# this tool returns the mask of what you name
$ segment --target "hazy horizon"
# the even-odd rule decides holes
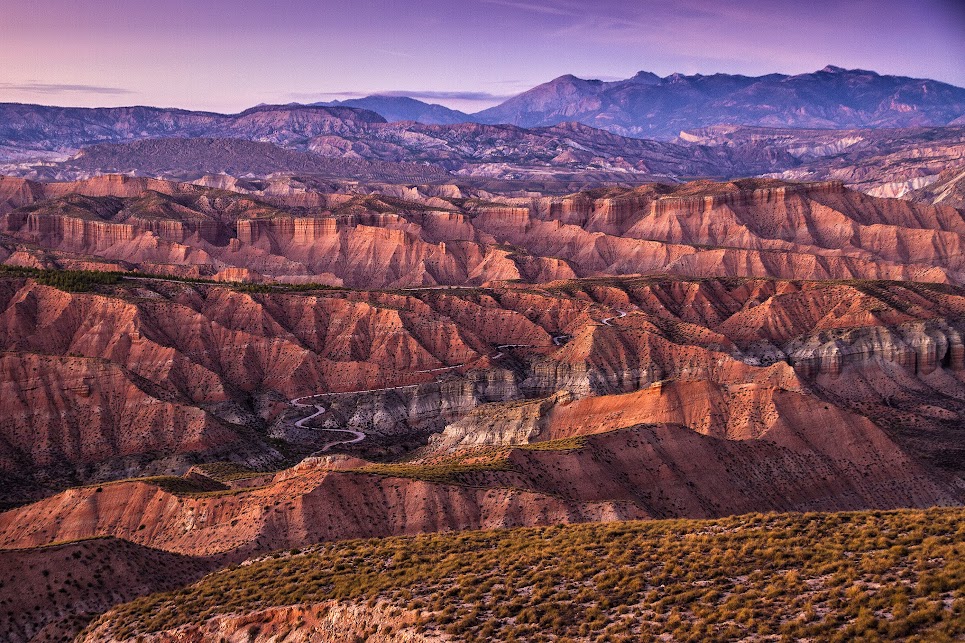
[[[72,106],[149,105],[234,113],[261,103],[318,102],[392,92],[470,112],[478,111],[563,74],[606,80],[628,78],[642,69],[664,76],[674,73],[789,74],[812,72],[828,64],[965,85],[965,11],[952,1],[814,2],[808,9],[784,0],[747,0],[724,7],[697,0],[676,3],[554,0],[481,0],[458,3],[430,0],[398,4],[367,1],[351,4],[295,0],[279,8],[262,0],[190,3],[185,0],[128,3],[121,8],[103,1],[80,4],[71,0],[40,0],[10,7],[0,28],[0,55],[7,62],[0,80],[0,101]]]

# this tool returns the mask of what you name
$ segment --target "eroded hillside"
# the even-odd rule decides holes
[[[558,197],[465,197],[457,187],[430,196],[413,188],[396,195],[328,193],[303,188],[287,194],[279,190],[262,196],[149,179],[109,176],[79,182],[42,184],[7,178],[0,181],[0,261],[6,264],[51,267],[115,269],[243,281],[310,282],[358,288],[389,288],[446,285],[480,285],[509,280],[543,283],[561,279],[637,274],[666,273],[696,277],[725,276],[794,279],[896,279],[959,284],[965,277],[962,248],[965,223],[962,211],[946,206],[876,198],[845,189],[840,183],[792,184],[763,179],[720,183],[700,181],[677,186],[650,184],[631,189],[609,188]]]
[[[0,345],[3,349],[3,473],[10,481],[6,502],[32,497],[23,489],[146,473],[181,474],[193,463],[230,459],[255,469],[276,468],[310,454],[344,450],[382,463],[417,448],[415,463],[475,461],[472,450],[526,445],[636,427],[631,454],[645,443],[678,445],[658,449],[654,467],[691,465],[700,451],[712,460],[730,452],[749,467],[774,457],[773,469],[788,475],[789,492],[817,469],[827,469],[827,481],[790,505],[763,499],[772,492],[728,465],[729,486],[751,484],[728,506],[710,485],[685,503],[675,491],[667,504],[639,504],[644,515],[711,515],[763,508],[852,508],[953,502],[960,496],[951,480],[961,476],[961,423],[964,411],[962,320],[965,292],[940,284],[652,278],[555,282],[542,287],[508,284],[484,288],[383,291],[305,290],[282,286],[252,288],[138,278],[97,285],[93,292],[69,292],[47,285],[41,274],[0,279]],[[558,484],[532,468],[586,467],[530,452],[498,455],[516,474],[493,473],[484,483],[567,497]],[[578,479],[576,501],[621,500],[642,482],[624,481],[613,496],[585,495]],[[584,456],[597,459],[596,449],[627,450],[603,435]]]
[[[0,180],[0,503],[0,581],[25,564],[29,593],[0,584],[11,640],[56,640],[121,601],[186,585],[209,571],[281,551],[340,541],[450,531],[655,519],[709,519],[753,512],[849,511],[962,505],[965,486],[965,311],[964,212],[948,206],[870,197],[836,183],[794,184],[765,179],[597,189],[563,196],[509,195],[452,185],[358,185],[353,193],[321,180],[206,178],[198,185],[112,175],[71,184]],[[214,631],[250,639],[319,630],[332,640],[358,636],[417,642],[508,633],[538,617],[505,615],[473,626],[469,614],[395,602],[394,595],[325,594],[305,585],[227,615],[194,602],[203,618],[144,622],[130,610],[93,625],[88,637],[204,640]],[[936,629],[898,609],[893,632],[951,632],[937,604],[916,602]],[[864,612],[844,624],[824,622],[817,606],[797,630],[815,636],[867,624]],[[676,631],[680,616],[647,615],[648,633]],[[706,627],[722,633],[748,620],[735,614],[711,623]],[[39,561],[64,558],[56,574]]]

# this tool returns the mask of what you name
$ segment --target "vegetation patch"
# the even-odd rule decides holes
[[[420,629],[447,633],[465,641],[513,640],[555,641],[567,638],[596,641],[647,641],[666,634],[679,641],[752,639],[846,641],[914,640],[953,641],[965,636],[965,508],[940,508],[925,510],[749,515],[721,519],[622,522],[344,541],[223,570],[181,590],[141,598],[113,610],[97,621],[119,639],[202,621],[216,614],[242,613],[271,607],[332,600],[385,600],[421,614]]]
[[[464,448],[451,453],[419,460],[388,463],[375,463],[347,471],[409,478],[448,484],[466,484],[471,481],[467,478],[472,474],[494,472],[505,472],[514,470],[510,457],[513,450],[534,451],[568,451],[581,448],[586,445],[589,436],[577,436],[557,440],[510,446],[488,446]]]
[[[444,484],[460,484],[464,482],[463,476],[475,473],[511,470],[508,460],[495,460],[468,463],[452,462],[436,464],[412,463],[376,463],[348,471],[388,476],[409,478]]]
[[[136,479],[137,481],[152,485],[169,492],[180,495],[185,495],[221,491],[226,489],[225,485],[213,479],[199,478],[188,478],[176,476],[153,476]]]
[[[13,266],[0,266],[0,276],[7,277],[21,277],[32,278],[41,284],[69,292],[87,292],[93,290],[99,285],[114,285],[120,281],[124,273],[118,272],[79,270],[52,270]]]
[[[268,472],[262,472],[253,470],[241,464],[230,462],[213,462],[196,465],[194,468],[200,471],[205,475],[213,479],[223,483],[252,478],[268,474]]]
[[[142,477],[122,479],[101,483],[90,484],[83,488],[96,488],[96,492],[102,492],[104,488],[121,484],[138,482],[147,484],[177,495],[187,495],[206,494],[214,492],[230,491],[227,486],[215,479],[201,477],[191,478],[176,476],[148,476]]]
[[[258,294],[271,293],[302,292],[307,292],[325,290],[347,290],[338,286],[316,283],[291,284],[279,283],[247,283],[225,282],[216,282],[220,285],[241,292]]]

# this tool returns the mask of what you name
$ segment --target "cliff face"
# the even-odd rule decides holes
[[[943,169],[938,175],[933,175],[929,181],[919,186],[909,186],[913,189],[907,193],[907,197],[914,201],[946,206],[965,210],[965,168],[963,163],[959,163],[948,169]]]
[[[538,283],[568,278],[661,272],[698,277],[725,276],[827,279],[891,279],[959,283],[965,274],[963,243],[965,219],[959,209],[888,199],[878,199],[845,189],[841,183],[790,184],[761,180],[721,184],[703,181],[675,187],[657,185],[583,193],[562,197],[513,198],[493,197],[485,204],[409,190],[406,197],[330,195],[315,192],[279,193],[266,188],[260,198],[187,184],[109,176],[80,182],[43,184],[6,179],[0,185],[0,233],[8,235],[6,262],[41,263],[91,255],[121,268],[135,266],[145,271],[187,275],[246,274],[251,281],[317,282],[354,287],[399,287],[482,284],[515,279]]]
[[[186,399],[173,400],[151,383],[113,363],[95,358],[42,356],[38,354],[11,352],[0,357],[0,389],[4,394],[3,448],[0,469],[7,472],[22,470],[27,463],[36,472],[55,469],[67,463],[90,464],[147,453],[186,453],[203,450],[219,450],[237,439],[226,422],[206,412]]]

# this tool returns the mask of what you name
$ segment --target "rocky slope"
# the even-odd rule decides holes
[[[270,608],[236,615],[219,615],[204,622],[156,633],[150,637],[139,637],[145,643],[202,643],[213,640],[242,641],[249,643],[264,643],[283,640],[293,643],[310,643],[354,641],[365,641],[373,643],[438,643],[455,640],[445,633],[430,633],[422,631],[420,612],[405,609],[391,603],[370,605],[364,602],[326,601],[319,603]],[[110,634],[96,631],[84,634],[80,641],[110,641]]]
[[[916,189],[908,193],[907,197],[914,201],[944,205],[961,209],[965,209],[965,164],[943,171],[925,186]]]
[[[960,507],[920,511],[745,515],[710,521],[656,521],[506,530],[339,543],[253,561],[172,593],[144,597],[104,614],[85,634],[82,641],[196,641],[223,638],[232,641],[342,641],[355,631],[373,641],[411,641],[417,633],[435,640],[484,641],[537,640],[550,637],[570,640],[729,639],[764,642],[781,636],[812,639],[867,638],[879,641],[958,640],[965,632],[956,604],[965,573],[957,552],[962,535]],[[350,631],[333,629],[335,617]]]
[[[937,180],[942,172],[951,172],[965,164],[965,128],[954,126],[937,128],[828,130],[715,126],[680,133],[678,140],[726,150],[736,166],[741,168],[743,159],[759,164],[762,158],[771,158],[775,166],[764,175],[790,180],[821,181],[835,180],[874,196],[891,198],[902,197]],[[956,207],[956,202],[945,201],[945,205]],[[744,174],[753,173],[750,165]]]
[[[777,74],[755,77],[722,74],[689,76],[678,73],[662,78],[646,71],[626,80],[607,82],[563,76],[474,115],[480,121],[490,123],[510,123],[527,127],[553,125],[565,121],[577,121],[624,135],[671,138],[683,130],[718,124],[839,129],[862,127],[901,127],[950,124],[965,112],[965,89],[934,81],[883,75],[871,71],[843,69],[829,65],[820,71],[790,76]]]
[[[832,510],[961,504],[962,493],[903,453],[882,431],[862,418],[846,425],[838,412],[814,414],[799,406],[799,413],[788,418],[794,429],[775,429],[758,439],[725,440],[704,436],[684,426],[663,424],[641,425],[591,436],[573,445],[549,443],[508,449],[505,459],[455,470],[448,478],[437,478],[440,467],[358,465],[343,471],[324,462],[309,462],[277,474],[269,484],[256,489],[183,495],[156,486],[149,480],[75,489],[0,515],[0,547],[18,548],[105,534],[167,551],[198,556],[225,554],[237,561],[257,553],[326,541],[440,531],[624,519],[721,516],[754,511]],[[784,403],[783,412],[796,406],[793,398]]]
[[[960,283],[965,275],[961,250],[965,221],[959,209],[875,198],[845,189],[840,183],[789,184],[771,180],[750,180],[727,183],[695,182],[677,187],[657,184],[583,192],[560,197],[466,199],[459,191],[400,189],[383,194],[330,194],[307,189],[267,191],[258,197],[155,180],[110,176],[80,182],[39,184],[18,179],[0,180],[0,261],[9,264],[56,267],[85,260],[151,272],[255,281],[313,282],[352,287],[403,287],[480,284],[515,279],[536,283],[568,278],[661,272],[692,276],[743,276],[826,279],[900,279]]]
[[[31,549],[0,552],[0,631],[8,643],[58,641],[69,640],[91,619],[116,604],[146,594],[169,590],[189,584],[216,568],[214,561],[174,554],[144,547],[127,541],[107,538],[97,538]]]

